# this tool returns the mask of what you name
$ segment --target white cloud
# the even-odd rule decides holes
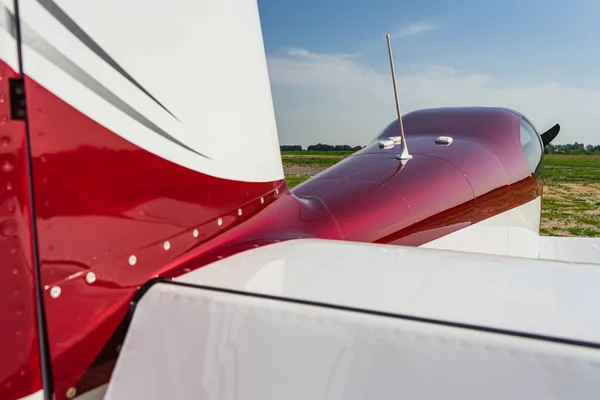
[[[410,36],[424,32],[437,29],[438,27],[437,25],[426,23],[413,23],[404,28],[398,32],[391,35],[393,37],[399,38],[404,37]]]
[[[298,50],[282,56],[268,57],[269,69],[273,92],[280,140],[281,144],[300,144],[304,146],[318,142],[336,144],[365,144],[395,118],[394,96],[389,72],[380,72],[358,60],[339,55],[319,54]],[[407,66],[397,65],[397,75],[400,98],[403,114],[421,108],[476,105],[509,107],[522,112],[529,117],[540,131],[558,122],[563,128],[555,142],[560,143],[577,141],[592,144],[600,144],[600,119],[595,115],[600,108],[600,93],[551,82],[532,85],[516,85],[496,86],[489,75],[455,70],[451,67],[435,65],[419,66]]]

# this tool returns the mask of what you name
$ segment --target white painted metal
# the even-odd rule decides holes
[[[513,209],[508,212],[509,217],[508,238],[508,255],[523,257],[535,258],[539,257],[540,240],[539,231],[541,219],[541,196],[534,200]]]
[[[557,260],[584,263],[593,263],[600,264],[600,238],[564,237],[541,237],[540,258],[553,260]]]
[[[44,400],[44,395],[42,390],[40,390],[36,392],[24,397],[20,398],[20,400]]]
[[[10,66],[15,71],[19,71],[17,52],[17,45],[15,39],[9,34],[8,30],[12,29],[12,25],[7,14],[4,10],[5,9],[13,13],[14,2],[11,0],[0,0],[0,25],[0,59]]]
[[[313,301],[337,305],[409,315],[587,341],[600,341],[600,316],[596,311],[596,305],[600,303],[600,268],[594,265],[556,262],[533,259],[387,245],[380,245],[313,239],[304,239],[279,243],[245,252],[222,260],[177,278],[176,281]]]
[[[105,385],[102,385],[75,397],[78,400],[100,400],[105,398],[105,395],[108,388],[108,384],[103,384]]]
[[[175,116],[171,115],[84,44],[36,0],[20,0],[25,42],[24,51],[25,72],[70,105],[129,141],[170,161],[212,176],[243,181],[273,181],[284,179],[258,10],[256,1],[236,0],[165,0],[108,0],[84,1],[54,0],[57,5],[126,71]],[[204,158],[156,133],[105,100],[55,63],[60,54],[157,126],[190,148],[209,157]],[[40,48],[48,44],[54,48],[42,56]],[[8,33],[3,31],[0,43],[4,43]]]
[[[387,139],[389,140],[381,140],[379,141],[379,145],[380,147],[389,148],[393,147],[395,145],[395,141],[391,139]]]
[[[402,115],[401,111],[397,86],[394,63],[392,50],[391,43],[391,38],[390,34],[386,34],[386,38],[392,78],[393,87],[394,91],[395,101],[396,108],[401,140],[401,145],[400,154],[396,156],[397,159],[402,160],[407,160],[412,159],[412,155],[410,155],[408,150],[403,127]]]
[[[435,139],[436,144],[445,145],[449,145],[453,143],[453,138],[448,136],[440,136]]]
[[[539,197],[532,201],[490,218],[457,231],[425,244],[420,247],[462,251],[533,258],[538,258],[540,246],[539,228],[540,222],[541,198]]]
[[[107,392],[106,399],[289,399],[453,399],[588,399],[600,397],[600,351],[550,342],[448,327],[360,313],[165,284],[156,284],[144,295],[137,307]],[[371,265],[363,264],[364,278],[368,280]]]

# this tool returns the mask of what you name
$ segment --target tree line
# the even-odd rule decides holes
[[[600,145],[587,145],[576,142],[571,144],[550,144],[545,147],[545,154],[600,154]],[[308,151],[356,151],[360,150],[365,146],[331,145],[319,143],[315,145],[310,145],[305,149]],[[304,151],[304,148],[300,145],[280,145],[280,151]]]
[[[586,145],[582,143],[576,142],[572,144],[548,144],[545,148],[545,153],[548,154],[600,154],[600,145]]]
[[[364,147],[362,146],[338,145],[331,145],[319,143],[315,145],[309,145],[306,150],[309,151],[356,151],[360,150]],[[305,151],[301,145],[281,145],[280,148],[281,151]]]

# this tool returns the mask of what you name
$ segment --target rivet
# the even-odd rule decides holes
[[[170,242],[169,241],[165,241],[163,245],[164,250],[169,250],[171,246]]]
[[[74,398],[77,393],[77,391],[75,387],[69,387],[66,393],[66,397],[70,399]]]
[[[12,189],[12,184],[11,182],[7,182],[6,185],[6,187],[7,191],[11,191]]]
[[[239,217],[240,216],[242,215],[242,209],[238,209],[238,213],[237,211]]]
[[[279,194],[279,191],[276,187],[275,193],[278,194]]]
[[[193,237],[196,238],[199,236],[199,232],[198,229],[194,229],[193,232]]]
[[[8,160],[4,162],[2,166],[2,170],[5,172],[9,172],[13,170],[13,164],[9,161]]]
[[[135,255],[131,255],[128,260],[129,264],[130,265],[132,266],[136,264],[137,262],[137,257]]]
[[[264,198],[262,196],[260,199],[261,204],[265,203],[264,202]]]
[[[46,163],[47,161],[47,160],[46,156],[42,156],[41,155],[40,160],[42,163]]]
[[[8,137],[3,137],[0,142],[2,146],[2,147],[6,147],[8,146],[10,142],[10,138]]]
[[[17,225],[15,221],[10,219],[7,219],[1,226],[0,231],[3,236],[10,237],[15,235],[17,231]]]
[[[60,296],[61,292],[61,288],[59,286],[55,286],[50,289],[50,296],[53,298],[57,298]]]
[[[220,226],[223,224],[223,220],[220,218],[218,218],[217,222],[219,227]]]
[[[93,284],[96,280],[96,274],[93,272],[88,272],[86,275],[86,282],[89,284]]]

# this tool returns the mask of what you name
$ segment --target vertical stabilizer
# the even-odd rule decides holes
[[[25,71],[29,77],[75,109],[131,143],[172,162],[214,177],[251,182],[266,182],[283,178],[276,127],[257,5],[255,1],[227,0],[168,1],[150,0],[123,1],[119,0],[68,1],[52,0],[21,0],[22,7]]]
[[[287,194],[282,167],[257,4],[247,0],[127,0],[68,1],[64,0],[18,0],[21,18],[17,19],[12,0],[0,0],[0,125],[2,169],[0,195],[2,234],[0,241],[0,323],[8,333],[1,337],[0,398],[30,394],[41,388],[35,319],[35,291],[31,253],[32,234],[28,208],[34,200],[40,259],[40,274],[56,398],[66,398],[99,385],[110,371],[99,356],[125,316],[135,292],[148,281],[179,268],[197,268],[217,248],[229,246],[255,226],[267,226],[273,221],[254,218]],[[28,195],[24,122],[8,119],[7,79],[17,76],[17,48],[22,51],[33,195]],[[18,48],[15,24],[20,21],[22,41]]]

